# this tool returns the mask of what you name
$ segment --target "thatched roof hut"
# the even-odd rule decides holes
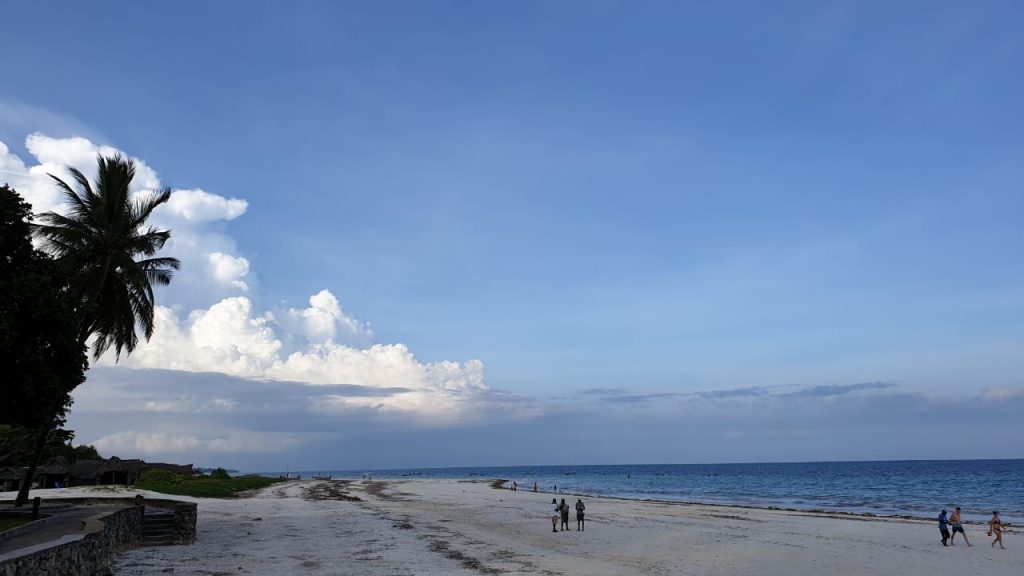
[[[4,467],[0,469],[0,480],[19,480],[23,478],[25,472],[24,468],[14,467]]]
[[[137,479],[141,470],[142,461],[137,459],[123,460],[115,456],[101,462],[95,471],[95,476],[96,484],[133,484]]]
[[[71,471],[72,482],[76,485],[91,485],[96,483],[96,470],[104,460],[87,460],[83,459],[76,461]]]
[[[49,461],[45,466],[41,467],[37,470],[37,478],[40,487],[47,488],[62,487],[68,485],[71,477],[72,466],[64,456],[57,456]]]
[[[10,491],[18,489],[25,473],[25,469],[20,467],[9,467],[0,467],[0,487],[2,487],[3,491]]]
[[[38,473],[42,474],[57,475],[66,475],[70,473],[72,469],[71,465],[64,456],[57,456],[49,461],[45,466],[39,468]]]

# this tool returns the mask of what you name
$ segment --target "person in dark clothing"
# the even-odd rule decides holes
[[[581,499],[578,499],[576,505],[575,503],[577,521],[578,527],[578,531],[582,531],[585,530],[584,519],[584,514],[585,506]]]
[[[569,512],[569,507],[564,498],[563,498],[559,504],[559,508],[561,516],[561,530],[568,530]]]
[[[947,522],[947,513],[944,508],[938,516],[939,529],[943,546],[948,546],[947,542],[950,537],[950,533],[948,529]]]

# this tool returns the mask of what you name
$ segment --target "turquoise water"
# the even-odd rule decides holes
[[[932,518],[943,508],[951,511],[954,506],[961,506],[967,519],[987,520],[993,510],[999,510],[1005,522],[1024,523],[1024,460],[955,460],[935,461],[824,462],[810,463],[615,465],[479,467],[324,471],[336,478],[360,479],[368,472],[376,479],[419,478],[452,479],[504,479],[518,482],[520,489],[529,490],[536,481],[540,490],[550,492],[557,485],[558,491],[575,494],[800,509],[910,516]],[[301,472],[305,479],[314,472]]]

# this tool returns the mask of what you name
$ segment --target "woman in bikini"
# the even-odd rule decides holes
[[[1000,520],[998,511],[993,511],[989,524],[989,529],[987,535],[989,536],[996,535],[991,545],[994,547],[996,543],[999,543],[1001,549],[1005,549],[1002,543],[1002,525]]]

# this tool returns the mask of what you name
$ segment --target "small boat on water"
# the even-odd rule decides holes
[[[312,479],[317,480],[331,480],[333,476],[329,475],[325,476],[319,475],[314,475],[313,474]]]

